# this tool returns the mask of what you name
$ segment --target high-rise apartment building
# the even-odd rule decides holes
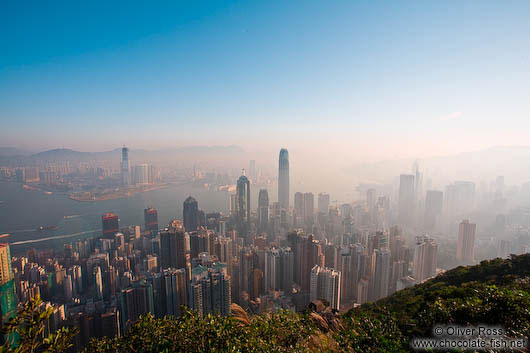
[[[330,195],[326,193],[319,193],[318,196],[318,211],[319,213],[328,214],[329,207],[330,203]]]
[[[414,175],[407,175],[403,174],[400,175],[399,198],[399,204],[398,211],[399,221],[403,226],[407,226],[409,227],[414,225],[415,213],[415,179]]]
[[[443,192],[434,190],[428,190],[426,194],[425,205],[424,226],[426,230],[433,230],[438,224],[440,217],[442,213],[443,199]]]
[[[188,241],[186,240],[187,235],[184,231],[183,227],[175,220],[170,226],[160,232],[160,265],[161,269],[172,268],[180,269],[182,268],[186,268],[186,254]]]
[[[438,246],[435,240],[426,236],[417,236],[414,250],[413,271],[413,275],[418,284],[436,275],[437,259]]]
[[[390,272],[391,268],[390,259],[390,250],[384,248],[382,249],[375,249],[372,254],[371,275],[371,300],[374,301],[378,300],[387,296],[389,292]]]
[[[312,268],[310,276],[311,280],[310,287],[310,300],[312,301],[320,299],[324,299],[329,302],[331,308],[335,310],[339,310],[341,298],[341,272],[328,268],[323,268],[317,265]]]
[[[475,263],[475,242],[476,224],[468,222],[470,220],[463,220],[459,225],[458,239],[457,250],[457,260],[466,262],[467,263]]]
[[[268,229],[269,215],[269,200],[268,193],[267,189],[260,189],[258,199],[258,225],[260,231],[265,231]]]
[[[207,268],[201,265],[199,265],[192,270],[192,278],[189,289],[189,301],[191,309],[196,311],[201,315],[205,315],[211,313],[226,316],[230,315],[231,295],[231,280],[226,271],[226,265],[219,263],[215,263],[211,268]]]
[[[290,181],[289,178],[289,155],[287,149],[281,148],[279,155],[279,160],[278,183],[278,201],[283,209],[289,210]]]

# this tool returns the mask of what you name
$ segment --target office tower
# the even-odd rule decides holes
[[[160,265],[161,269],[172,268],[180,269],[182,268],[186,268],[186,253],[187,247],[186,234],[181,226],[177,222],[173,222],[169,227],[160,232]]]
[[[229,198],[229,208],[230,216],[237,216],[238,208],[238,201],[237,194],[231,194]]]
[[[198,203],[193,197],[189,196],[183,203],[183,219],[184,227],[185,231],[189,232],[196,231],[199,227],[199,214]]]
[[[302,226],[304,222],[304,194],[300,192],[296,192],[294,196],[295,219],[295,226],[298,227]]]
[[[307,226],[311,225],[313,224],[314,206],[314,196],[312,193],[308,192],[309,193],[304,193],[304,221]]]
[[[329,303],[331,308],[335,310],[339,310],[341,298],[341,272],[328,268],[323,268],[315,264],[311,271],[310,279],[310,300],[312,301],[320,299],[324,299]]]
[[[469,220],[463,220],[459,225],[458,239],[457,254],[457,260],[466,262],[467,263],[475,263],[475,242],[476,224],[470,223]]]
[[[473,182],[463,181],[457,181],[452,184],[446,186],[444,205],[444,212],[447,219],[451,221],[455,218],[473,210],[475,201],[475,185]]]
[[[63,287],[64,297],[66,301],[67,302],[68,302],[72,299],[73,295],[73,287],[72,276],[70,275],[66,275],[63,282]]]
[[[137,321],[140,316],[149,313],[154,314],[154,303],[153,288],[152,284],[143,282],[135,282],[132,286],[121,291],[119,298],[120,311],[122,322],[122,327],[127,328],[132,324]]]
[[[261,231],[265,231],[268,229],[269,213],[269,204],[268,191],[265,189],[260,189],[258,199],[258,218],[259,230]]]
[[[389,291],[390,271],[391,267],[390,260],[390,251],[387,249],[375,249],[372,254],[371,275],[371,282],[372,280],[371,289],[372,287],[371,296],[371,300],[374,301],[378,300],[387,296]]]
[[[415,207],[415,179],[414,175],[407,175],[404,174],[400,175],[399,198],[399,205],[398,210],[399,222],[404,226],[412,227],[414,223]]]
[[[248,179],[244,174],[237,180],[237,203],[238,207],[237,216],[238,228],[238,232],[241,237],[246,237],[250,229],[251,212],[250,209],[250,183]]]
[[[96,296],[97,300],[99,300],[103,299],[103,282],[101,268],[100,266],[95,266],[93,269],[94,287],[96,292]]]
[[[289,197],[290,193],[289,188],[290,188],[289,183],[289,155],[287,149],[282,148],[280,151],[279,158],[278,186],[278,201],[283,209],[289,210]]]
[[[217,263],[210,268],[207,268],[200,265],[196,267],[192,270],[192,278],[189,291],[189,301],[191,309],[197,311],[200,315],[215,314],[226,316],[230,315],[231,295],[231,279],[226,273],[226,268],[223,264]]]
[[[145,228],[146,230],[151,232],[151,234],[155,235],[158,231],[158,214],[156,209],[150,207],[145,209],[144,210],[144,214]]]
[[[318,211],[319,213],[328,214],[329,207],[330,201],[330,195],[326,193],[319,193],[318,196]]]
[[[106,239],[113,239],[116,233],[119,232],[119,220],[118,216],[114,213],[113,212],[109,212],[102,215],[102,221],[103,237]]]
[[[376,203],[376,190],[372,188],[371,188],[366,191],[366,197],[367,209],[368,213],[372,216],[373,215]]]
[[[199,254],[205,252],[209,254],[213,254],[214,250],[214,235],[213,231],[201,229],[201,230],[194,232],[189,233],[190,251],[190,255],[191,259],[197,258]]]
[[[301,268],[300,281],[300,285],[303,291],[309,291],[310,289],[311,269],[316,265],[321,265],[322,255],[322,249],[319,241],[313,238],[313,235],[310,235],[302,239],[302,251],[301,258],[298,260],[301,261],[300,270]]]
[[[254,184],[257,182],[256,177],[256,171],[255,160],[250,160],[249,169],[249,178]]]
[[[427,236],[417,236],[414,250],[413,271],[413,275],[418,284],[432,277],[436,276],[437,256],[438,246],[434,239],[430,238]]]
[[[426,195],[425,206],[424,222],[424,226],[426,230],[431,230],[435,228],[440,217],[442,212],[443,198],[443,192],[439,191],[432,190],[428,190]]]
[[[122,149],[121,171],[121,180],[122,186],[126,187],[130,185],[130,175],[129,160],[128,156],[129,150],[125,145]]]
[[[186,276],[186,269],[167,269],[163,271],[163,299],[165,306],[164,315],[168,315],[179,316],[181,313],[181,305],[188,306],[188,290],[187,286],[188,282]]]
[[[142,164],[134,166],[132,175],[133,183],[136,185],[144,185],[149,184],[149,166],[146,164]]]

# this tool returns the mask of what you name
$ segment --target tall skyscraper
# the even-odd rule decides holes
[[[455,218],[473,210],[475,201],[475,185],[473,182],[463,181],[457,181],[452,184],[446,186],[446,189],[444,203],[444,212],[447,219],[451,221]]]
[[[258,218],[259,230],[261,231],[265,231],[268,229],[269,213],[269,200],[268,193],[267,189],[260,189],[258,199]]]
[[[371,300],[374,301],[383,298],[387,296],[389,291],[390,273],[391,266],[390,261],[390,251],[385,248],[381,249],[375,249],[372,254],[371,277],[371,289],[372,287],[371,296]]]
[[[134,166],[134,183],[137,185],[144,185],[149,183],[149,168],[148,164],[141,164]]]
[[[308,192],[309,193],[304,193],[304,221],[307,227],[313,224],[314,208],[314,196],[312,193]]]
[[[403,174],[400,175],[399,198],[399,210],[398,208],[399,216],[399,222],[404,226],[413,226],[414,222],[415,210],[415,179],[414,175],[407,175]]]
[[[164,315],[168,315],[179,316],[181,313],[181,305],[188,306],[188,292],[186,274],[186,269],[175,269],[171,268],[163,271],[163,299],[165,306]]]
[[[196,231],[199,227],[199,214],[198,203],[193,197],[189,196],[183,203],[183,220],[185,231],[189,232]]]
[[[107,239],[113,239],[116,233],[119,232],[119,220],[118,216],[114,213],[113,212],[109,212],[102,215],[102,223],[103,237]]]
[[[144,208],[144,213],[145,229],[152,232],[152,234],[156,234],[158,231],[158,214],[156,209],[150,207],[145,209]]]
[[[463,220],[459,225],[458,241],[457,250],[457,260],[462,261],[469,263],[475,263],[475,242],[476,224],[470,223],[469,220]]]
[[[438,245],[436,244],[435,240],[426,236],[417,236],[414,250],[413,271],[413,275],[418,284],[427,279],[434,277],[436,274]]]
[[[121,171],[121,178],[122,186],[126,187],[130,185],[130,175],[129,158],[128,156],[129,150],[125,145],[122,149]]]
[[[443,198],[443,191],[428,190],[426,194],[425,207],[424,222],[424,226],[426,230],[430,230],[434,229],[437,225],[437,221],[439,221],[442,212]]]
[[[329,302],[331,308],[337,310],[340,308],[341,294],[341,272],[328,268],[323,268],[315,264],[311,271],[310,290],[310,300],[312,301],[320,299],[324,299]]]
[[[186,268],[186,255],[187,247],[186,234],[181,225],[176,220],[168,227],[160,232],[160,265],[161,269],[172,268],[180,269],[182,268]]]
[[[318,211],[319,213],[328,214],[329,207],[330,201],[330,195],[325,193],[319,193],[318,196]]]
[[[238,206],[237,215],[238,229],[239,235],[244,237],[247,236],[250,229],[251,212],[250,207],[250,183],[248,179],[244,174],[237,180],[237,196]]]
[[[278,186],[278,201],[283,209],[289,210],[289,197],[290,193],[289,188],[289,155],[287,149],[282,148],[280,151],[279,158]]]

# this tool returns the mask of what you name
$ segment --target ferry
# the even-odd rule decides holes
[[[62,218],[66,219],[70,219],[80,217],[80,215],[66,215]]]
[[[55,230],[56,230],[60,227],[56,226],[41,226],[37,228],[38,231]]]

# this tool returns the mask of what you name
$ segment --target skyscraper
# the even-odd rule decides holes
[[[371,278],[372,283],[371,284],[372,291],[371,292],[371,300],[374,301],[383,298],[387,296],[389,291],[390,271],[390,251],[385,248],[381,249],[375,249],[372,255]]]
[[[436,274],[438,245],[436,244],[435,240],[426,236],[417,236],[414,251],[413,270],[413,275],[417,282],[420,283],[427,279],[434,277]]]
[[[268,193],[267,189],[260,189],[258,199],[258,222],[260,231],[265,231],[268,229],[269,211],[269,200]]]
[[[246,236],[250,230],[250,221],[251,217],[250,204],[250,183],[248,179],[244,174],[237,181],[237,193],[238,208],[237,213],[238,231],[240,236]]]
[[[189,196],[183,203],[183,220],[185,231],[189,232],[196,231],[199,227],[199,214],[198,203],[193,197]]]
[[[117,232],[119,232],[119,220],[118,216],[114,213],[113,212],[109,212],[102,215],[102,223],[103,237],[107,239],[112,239]]]
[[[129,150],[125,145],[122,149],[121,171],[121,178],[122,186],[126,187],[130,185],[130,173],[129,160],[128,156]]]
[[[137,185],[141,185],[148,184],[149,182],[149,168],[148,164],[140,164],[135,166],[134,167],[134,183]]]
[[[329,207],[330,201],[330,195],[325,193],[319,193],[318,196],[318,212],[321,213],[328,214]]]
[[[15,288],[15,282],[12,270],[10,247],[8,243],[0,243],[0,311],[1,315],[0,320],[0,325],[9,321],[10,319],[15,317],[17,313],[17,302]],[[5,342],[10,337],[2,336],[1,343]]]
[[[424,226],[426,230],[431,230],[435,228],[440,217],[442,211],[443,199],[443,192],[439,191],[432,190],[428,190],[426,196],[425,205]]]
[[[467,263],[474,263],[475,259],[475,242],[476,224],[470,223],[469,220],[463,220],[459,225],[458,241],[457,250],[457,260],[461,261],[465,261]]]
[[[187,244],[186,235],[181,225],[175,220],[169,227],[160,232],[160,265],[161,269],[172,268],[180,269],[182,268],[186,268],[186,245]]]
[[[304,193],[304,221],[306,225],[307,226],[308,226],[312,225],[313,221],[314,211],[314,196],[312,193],[308,192],[309,193]]]
[[[341,272],[328,268],[323,268],[315,264],[311,271],[310,290],[310,300],[312,301],[320,299],[324,299],[329,302],[331,308],[337,310],[340,308],[341,294]]]
[[[158,215],[157,210],[151,207],[144,209],[144,213],[145,229],[152,232],[152,234],[156,234],[157,231],[158,233]]]
[[[398,208],[399,216],[399,222],[404,226],[413,226],[414,221],[415,209],[415,179],[414,175],[407,175],[403,174],[400,175],[399,198],[399,210]]]
[[[278,201],[283,209],[289,210],[289,164],[289,155],[287,149],[282,148],[280,151],[279,158],[278,186]]]
[[[230,314],[231,296],[231,279],[226,273],[226,265],[219,263],[215,263],[210,269],[199,265],[192,270],[192,279],[189,291],[189,300],[191,308],[196,311],[201,315],[205,315],[209,313],[226,316]]]

